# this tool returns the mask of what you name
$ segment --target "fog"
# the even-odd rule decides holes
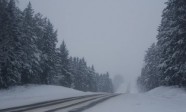
[[[122,75],[125,80],[134,82],[137,76],[139,76],[143,65],[143,60],[145,53],[147,49],[155,40],[157,33],[157,29],[161,20],[161,15],[162,11],[165,6],[164,4],[165,0],[30,0],[35,11],[36,12],[41,12],[45,16],[49,18],[54,25],[58,32],[58,37],[59,43],[63,40],[65,40],[71,56],[85,57],[89,65],[93,64],[98,72],[102,73],[108,71],[113,78],[117,74]],[[26,7],[28,0],[20,0],[19,4],[22,9]]]

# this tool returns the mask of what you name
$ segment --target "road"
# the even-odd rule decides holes
[[[118,94],[93,94],[95,95],[90,95],[75,97],[68,98],[56,100],[43,102],[27,105],[16,107],[7,108],[5,109],[1,109],[0,112],[80,112],[87,109],[104,101],[108,99],[120,95]]]

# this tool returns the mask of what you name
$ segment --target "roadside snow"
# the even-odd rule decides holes
[[[58,99],[70,97],[77,96],[92,94],[94,93],[88,92],[83,92],[68,88],[63,87],[61,86],[43,85],[28,85],[26,86],[19,86],[13,87],[8,90],[0,90],[0,109],[5,108],[11,107],[18,106],[35,103],[49,100],[53,100]]]
[[[86,112],[186,112],[186,108],[185,103],[186,105],[186,93],[184,89],[182,89],[175,87],[159,87],[155,89],[146,93],[136,94],[124,94],[120,96],[110,99],[109,100],[98,105],[85,111]]]

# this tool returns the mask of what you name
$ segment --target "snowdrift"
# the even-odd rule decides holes
[[[28,85],[26,86],[19,86],[13,87],[8,90],[0,90],[0,109],[5,108],[17,106],[29,104],[45,101],[58,99],[70,97],[77,96],[92,94],[94,93],[88,92],[84,92],[68,88],[60,86],[44,85]]]
[[[186,98],[186,90],[184,88],[180,88],[176,86],[167,87],[161,86],[162,87],[158,87],[146,93],[146,94],[150,95],[154,96],[153,95],[166,98],[178,98],[176,99],[182,98],[180,99],[185,98]]]

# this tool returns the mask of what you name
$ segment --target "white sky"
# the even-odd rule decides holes
[[[30,0],[35,11],[36,12],[41,12],[45,16],[47,16],[58,30],[58,39],[60,43],[63,39],[65,40],[71,56],[85,57],[89,65],[93,64],[98,72],[102,73],[108,71],[111,75],[120,74],[126,77],[135,77],[140,75],[141,70],[143,63],[145,52],[150,45],[156,40],[157,30],[161,20],[161,15],[162,11],[165,6],[164,3],[167,0]],[[26,7],[28,0],[19,0],[21,8]]]

